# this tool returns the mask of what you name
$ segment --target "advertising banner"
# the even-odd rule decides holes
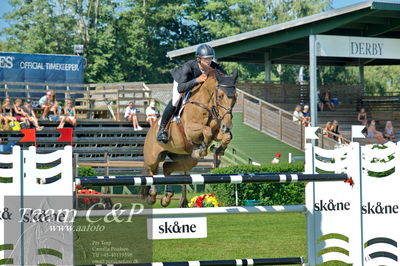
[[[9,82],[53,83],[64,84],[84,84],[84,60],[83,56],[65,55],[29,54],[21,53],[14,53],[0,52],[0,81]],[[44,86],[31,86],[32,89],[45,89]],[[24,96],[24,93],[13,93],[9,96]],[[8,85],[9,88],[22,88],[22,86]],[[71,89],[80,90],[80,88],[72,88]],[[56,89],[58,88],[51,87],[51,89]]]
[[[17,53],[6,53],[0,52],[0,81],[5,81],[45,83],[77,83],[82,84],[84,76],[84,58],[80,56],[62,55],[31,54]]]

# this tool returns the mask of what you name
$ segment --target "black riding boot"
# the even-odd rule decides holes
[[[166,107],[164,111],[161,119],[160,126],[159,130],[157,134],[157,141],[162,143],[167,144],[169,139],[168,133],[165,129],[166,126],[169,121],[173,115],[175,111],[176,107],[172,106],[171,100]]]

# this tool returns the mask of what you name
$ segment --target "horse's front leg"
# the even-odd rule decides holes
[[[200,143],[200,147],[197,149],[193,150],[192,155],[193,158],[198,159],[205,157],[207,154],[207,150],[212,140],[213,135],[212,132],[211,128],[202,124],[191,124],[187,134],[188,139],[190,139],[195,143]]]
[[[182,194],[179,206],[180,208],[184,208],[188,207],[187,192],[187,185],[183,184],[185,185],[182,185]]]
[[[224,152],[231,141],[233,137],[230,131],[225,133],[224,133],[220,131],[217,136],[217,142],[218,140],[221,144],[217,149],[215,152],[217,155],[224,155]]]

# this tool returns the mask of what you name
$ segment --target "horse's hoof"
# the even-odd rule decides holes
[[[223,156],[224,154],[225,149],[221,146],[220,146],[216,149],[215,153],[219,156]]]
[[[188,206],[188,201],[187,200],[183,200],[182,202],[181,200],[179,207],[182,208],[187,208]]]
[[[153,190],[150,190],[148,195],[147,198],[147,204],[151,205],[155,204],[157,197],[157,191]]]
[[[175,193],[169,192],[167,192],[163,198],[161,200],[161,206],[163,207],[167,207],[170,203],[174,194]]]

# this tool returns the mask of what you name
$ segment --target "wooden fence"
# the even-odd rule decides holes
[[[243,111],[243,122],[249,126],[273,137],[287,144],[300,150],[304,150],[305,144],[304,136],[305,132],[305,127],[298,123],[293,121],[293,114],[272,104],[258,98],[241,90],[238,90],[238,101],[235,107],[235,111]],[[333,139],[322,135],[322,129],[320,129],[318,133],[320,139],[318,142],[318,146],[326,149],[332,149],[341,144]],[[348,142],[348,140],[343,138],[343,142]],[[330,132],[332,135],[336,135],[334,133]]]
[[[284,84],[264,83],[253,83],[247,82],[245,83],[240,83],[236,86],[243,91],[255,96],[270,103],[290,104],[309,103],[309,85]],[[319,85],[318,88],[320,90],[321,94],[328,89],[331,90],[333,98],[338,98],[341,103],[346,104],[351,104],[361,100],[362,92],[362,86],[357,84],[353,85],[333,84],[326,85]]]

